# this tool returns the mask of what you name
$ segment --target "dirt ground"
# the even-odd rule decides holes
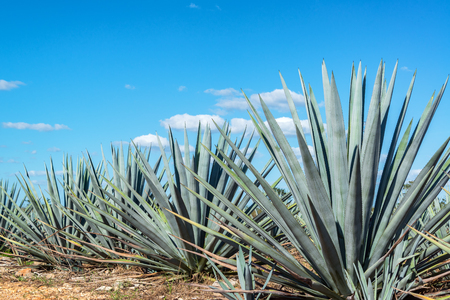
[[[82,272],[75,272],[59,270],[46,270],[40,266],[35,264],[23,266],[18,266],[15,260],[7,257],[0,257],[0,299],[32,299],[36,300],[47,299],[113,299],[117,300],[134,299],[190,300],[227,299],[217,294],[203,292],[201,288],[191,286],[181,278],[165,276],[158,273],[146,274],[138,270],[123,268],[97,268]]]

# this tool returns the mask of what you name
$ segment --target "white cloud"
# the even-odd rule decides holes
[[[62,150],[59,148],[55,147],[51,147],[46,150],[49,152],[59,152]]]
[[[198,129],[199,121],[202,125],[202,127],[208,124],[213,131],[217,128],[212,121],[213,119],[219,126],[224,123],[224,119],[217,115],[199,115],[179,114],[166,119],[160,121],[160,125],[167,129],[170,127],[175,130],[182,130],[185,128],[191,131],[195,131]]]
[[[46,175],[46,172],[44,171],[38,171],[30,170],[29,172],[28,170],[28,175],[31,176],[42,176]]]
[[[0,90],[9,90],[20,87],[18,86],[21,85],[26,85],[23,82],[19,81],[6,81],[2,79],[0,79]]]
[[[46,175],[46,171],[38,170],[40,171],[31,170],[27,172],[30,177],[40,176],[44,176]],[[55,171],[55,174],[58,175],[63,175],[64,173],[64,171]]]
[[[179,90],[180,92],[186,89],[186,86],[179,86],[178,88],[178,92]]]
[[[301,159],[302,155],[301,157],[301,152],[299,148],[300,147],[292,147],[292,149],[294,153],[297,157],[299,159]],[[308,145],[308,149],[310,153],[313,158],[314,160],[315,158],[315,154],[314,147],[310,145]]]
[[[220,126],[224,125],[225,120],[221,117],[217,115],[192,115],[186,114],[180,115],[171,116],[171,118],[160,121],[160,125],[167,129],[182,130],[185,128],[189,131],[197,131],[198,129],[199,121],[202,125],[202,129],[208,123],[212,131],[217,131],[216,127],[212,121],[213,120]],[[234,118],[229,121],[230,127],[232,133],[242,133],[247,127],[247,135],[251,134],[255,128],[251,120],[240,118]],[[296,132],[293,120],[292,118],[285,117],[275,118],[281,129],[286,136],[296,136]],[[301,124],[305,134],[310,134],[309,122],[306,120],[301,120]],[[268,126],[267,122],[264,123]]]
[[[286,117],[281,117],[275,119],[279,125],[283,133],[287,136],[296,136],[296,129],[292,118]],[[310,129],[309,122],[306,120],[300,120],[301,124],[302,127],[305,134],[310,134]],[[269,126],[267,120],[265,125]]]
[[[25,152],[33,154],[36,154],[37,152],[37,150],[31,150],[33,151],[27,150]]]
[[[197,5],[193,3],[189,3],[191,4],[187,7],[191,8],[195,8],[197,9],[201,8]]]
[[[26,144],[29,145],[34,143],[31,141],[23,141],[22,144]]]
[[[230,128],[232,133],[239,133],[244,132],[245,128],[247,134],[251,134],[255,128],[252,120],[249,120],[241,118],[232,118],[230,122]]]
[[[158,137],[158,136],[151,134],[147,134],[149,135],[145,135],[139,136],[133,139],[133,142],[138,146],[159,148]],[[169,147],[169,140],[163,137],[159,137],[160,140],[163,147],[164,148]]]
[[[204,93],[208,93],[217,96],[227,96],[238,95],[240,94],[239,91],[238,91],[233,88],[228,88],[219,90],[213,89],[212,88],[204,91]]]
[[[222,10],[221,7],[220,7],[217,5],[215,5],[216,8],[221,11]]]
[[[13,159],[10,159],[5,162],[9,163],[19,163],[19,162]]]
[[[215,105],[218,107],[227,111],[240,110],[245,110],[249,109],[248,104],[245,98],[239,97],[229,97],[225,98],[219,99]]]
[[[135,88],[136,87],[129,84],[127,84],[126,83],[125,88],[128,89],[134,90]]]
[[[22,130],[27,129],[40,131],[44,131],[65,130],[71,130],[69,127],[63,124],[55,124],[54,126],[47,124],[42,123],[32,124],[27,123],[23,122],[11,123],[13,122],[3,122],[2,125],[5,128],[12,128]]]
[[[133,142],[139,147],[151,147],[157,149],[159,149],[158,137],[157,136],[152,134],[147,134],[149,135],[145,135],[139,136],[133,139]],[[168,151],[170,146],[169,143],[168,139],[163,137],[159,136],[159,138],[164,149]],[[120,146],[121,144],[126,145],[130,144],[127,142],[120,141],[116,141],[111,143],[116,146]],[[179,145],[181,154],[184,155],[184,150],[185,148],[184,143],[183,145]],[[196,149],[191,145],[189,145],[189,152],[192,152]]]
[[[236,90],[232,88],[228,88],[220,90],[210,89],[205,90],[205,93],[209,93],[216,96],[220,97],[217,101],[216,106],[222,109],[230,111],[235,110],[248,110],[248,105],[246,99],[237,95],[241,94]],[[265,92],[258,94],[254,94],[250,95],[249,99],[256,108],[260,108],[260,96],[269,108],[284,112],[289,111],[289,107],[286,99],[285,94],[283,89],[276,89],[270,92]],[[305,105],[304,97],[298,93],[290,91],[293,100],[296,105]]]
[[[410,70],[408,67],[404,66],[400,68],[402,71],[413,72],[413,70]]]
[[[406,182],[412,181],[415,180],[415,179],[419,174],[422,170],[423,169],[411,169],[406,179]]]
[[[179,145],[180,149],[180,151],[182,154],[183,155],[184,155],[185,147],[184,145]],[[191,145],[189,145],[189,152],[194,152],[195,150],[195,148]]]
[[[43,186],[47,185],[47,180],[31,180],[32,183],[39,186]]]
[[[259,94],[269,108],[273,108],[277,109],[281,111],[288,111],[289,109],[285,94],[283,89],[275,89],[274,91],[261,93]],[[296,105],[300,105],[304,106],[305,102],[304,97],[296,92],[290,91],[293,100]],[[256,93],[250,96],[250,102],[259,104],[259,97]]]

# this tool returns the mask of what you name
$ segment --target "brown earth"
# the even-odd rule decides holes
[[[165,276],[159,273],[145,274],[140,270],[121,267],[111,268],[97,268],[82,272],[75,272],[60,270],[46,270],[42,266],[35,264],[24,266],[18,266],[14,259],[6,257],[0,257],[0,299],[32,299],[36,300],[47,299],[113,299],[118,300],[133,299],[137,300],[142,299],[182,300],[227,299],[217,294],[203,292],[201,288],[191,286],[178,276]],[[205,284],[212,284],[211,279],[204,278]]]

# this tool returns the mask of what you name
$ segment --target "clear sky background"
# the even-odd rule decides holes
[[[259,93],[269,104],[277,118],[289,118],[278,72],[282,73],[297,102],[301,118],[306,119],[297,68],[301,70],[305,81],[311,84],[319,101],[323,101],[321,63],[324,58],[329,71],[334,72],[346,116],[352,61],[367,66],[367,89],[366,99],[370,99],[376,71],[381,58],[386,62],[386,74],[389,79],[397,59],[399,66],[388,130],[390,136],[414,70],[418,73],[406,122],[413,118],[416,122],[434,90],[439,90],[450,71],[450,1],[285,1],[281,3],[268,1],[2,1],[0,13],[0,100],[0,178],[12,180],[25,164],[36,182],[42,182],[44,166],[53,157],[57,171],[63,170],[61,164],[64,154],[80,157],[86,150],[99,159],[101,144],[108,153],[110,144],[133,139],[143,145],[155,142],[154,133],[166,138],[169,124],[180,137],[185,123],[189,130],[195,130],[199,120],[230,120],[234,133],[240,133],[248,122],[247,106],[240,92],[241,88],[253,101]],[[419,170],[449,135],[450,91],[447,91],[428,133],[414,168]],[[294,132],[288,121],[283,124],[287,134]],[[265,162],[268,157],[262,150],[259,157]],[[196,134],[191,132],[191,145]]]

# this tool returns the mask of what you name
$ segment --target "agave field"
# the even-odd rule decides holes
[[[103,159],[95,165],[89,154],[75,161],[70,157],[65,157],[63,177],[57,177],[52,161],[47,168],[47,187],[34,186],[25,170],[17,179],[17,184],[0,181],[0,251],[16,257],[19,263],[25,260],[38,261],[48,268],[59,267],[80,270],[86,265],[124,265],[140,267],[148,272],[162,272],[190,279],[201,273],[217,278],[221,288],[208,287],[230,299],[261,299],[265,298],[385,300],[417,295],[423,286],[450,278],[450,203],[436,199],[449,179],[450,163],[449,137],[443,137],[441,146],[429,155],[429,160],[406,191],[404,185],[443,95],[448,79],[439,91],[431,97],[417,123],[405,119],[415,80],[415,73],[404,98],[400,112],[390,112],[397,67],[389,78],[385,73],[385,65],[380,62],[371,94],[366,91],[366,71],[360,66],[352,66],[348,117],[344,115],[334,76],[322,65],[323,92],[325,104],[325,123],[312,88],[307,86],[299,73],[311,133],[305,135],[297,110],[284,79],[280,76],[297,134],[296,145],[290,143],[262,98],[259,111],[246,96],[255,132],[233,138],[228,124],[217,126],[220,136],[214,141],[211,128],[199,126],[195,142],[189,140],[186,132],[183,141],[177,141],[171,131],[168,132],[170,149],[151,154],[150,149],[131,144],[127,149],[111,147],[111,161],[107,161],[103,150]],[[270,161],[255,163],[255,153],[261,147],[270,154]],[[231,285],[229,275],[238,277],[238,285]],[[387,131],[388,116],[396,126]],[[300,148],[301,160],[294,153],[293,146]],[[381,161],[382,151],[386,152],[386,159]],[[195,151],[188,150],[191,143]]]

